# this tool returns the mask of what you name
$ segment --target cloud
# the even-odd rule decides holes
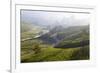
[[[89,19],[90,15],[89,14],[75,13],[69,13],[57,12],[53,12],[39,11],[22,10],[21,13],[21,21],[33,24],[34,24],[38,25],[36,24],[43,25],[58,25],[69,26],[72,25],[70,26],[81,25],[87,25],[89,23]]]

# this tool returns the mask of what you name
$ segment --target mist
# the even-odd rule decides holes
[[[60,25],[65,27],[66,25],[66,27],[69,26],[75,26],[88,25],[89,24],[89,20],[90,16],[89,14],[79,13],[74,13],[60,12],[55,12],[41,11],[36,11],[32,10],[34,11],[30,10],[21,10],[21,22],[28,23],[28,24],[41,25],[42,26],[43,25],[47,26],[45,25],[49,26],[48,25],[50,26],[55,25],[53,26]]]

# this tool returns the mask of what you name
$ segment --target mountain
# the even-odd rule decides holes
[[[58,48],[63,47],[63,48],[70,47],[71,44],[73,47],[79,46],[83,46],[78,44],[84,43],[85,45],[87,44],[88,46],[89,42],[89,25],[75,26],[64,27],[60,25],[56,26],[51,26],[53,27],[49,29],[49,27],[47,26],[44,27],[44,26],[33,24],[28,23],[24,22],[22,22],[21,25],[22,38],[27,39],[27,38],[30,39],[28,38],[33,39],[31,38],[36,37],[36,39],[41,40],[43,43],[53,45],[53,46]]]
[[[55,27],[52,29],[47,33],[39,37],[38,39],[42,40],[43,42],[49,44],[56,45],[60,43],[62,42],[60,41],[69,40],[69,39],[73,40],[77,38],[78,39],[84,36],[88,37],[89,36],[89,26],[87,25],[83,25],[85,26],[73,26],[66,28],[59,26]],[[90,38],[86,39],[88,40]]]
[[[81,32],[70,36],[64,39],[60,42],[55,45],[54,47],[57,48],[69,48],[82,47],[88,45],[89,45],[89,33],[85,31],[87,30],[82,30]]]

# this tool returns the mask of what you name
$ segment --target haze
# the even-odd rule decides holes
[[[90,15],[89,14],[81,13],[74,13],[60,12],[54,12],[40,11],[36,11],[32,10],[34,11],[30,10],[21,10],[21,22],[24,22],[39,25],[55,25],[70,26],[84,25],[88,25],[89,23],[89,19]]]

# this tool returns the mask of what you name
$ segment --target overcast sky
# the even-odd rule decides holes
[[[43,25],[65,25],[63,26],[67,25],[65,26],[72,25],[70,26],[81,25],[88,25],[89,23],[89,19],[90,15],[89,14],[79,13],[74,13],[60,12],[53,12],[39,11],[35,11],[25,10],[21,10],[21,21],[33,24],[34,24],[38,25],[36,24]]]

